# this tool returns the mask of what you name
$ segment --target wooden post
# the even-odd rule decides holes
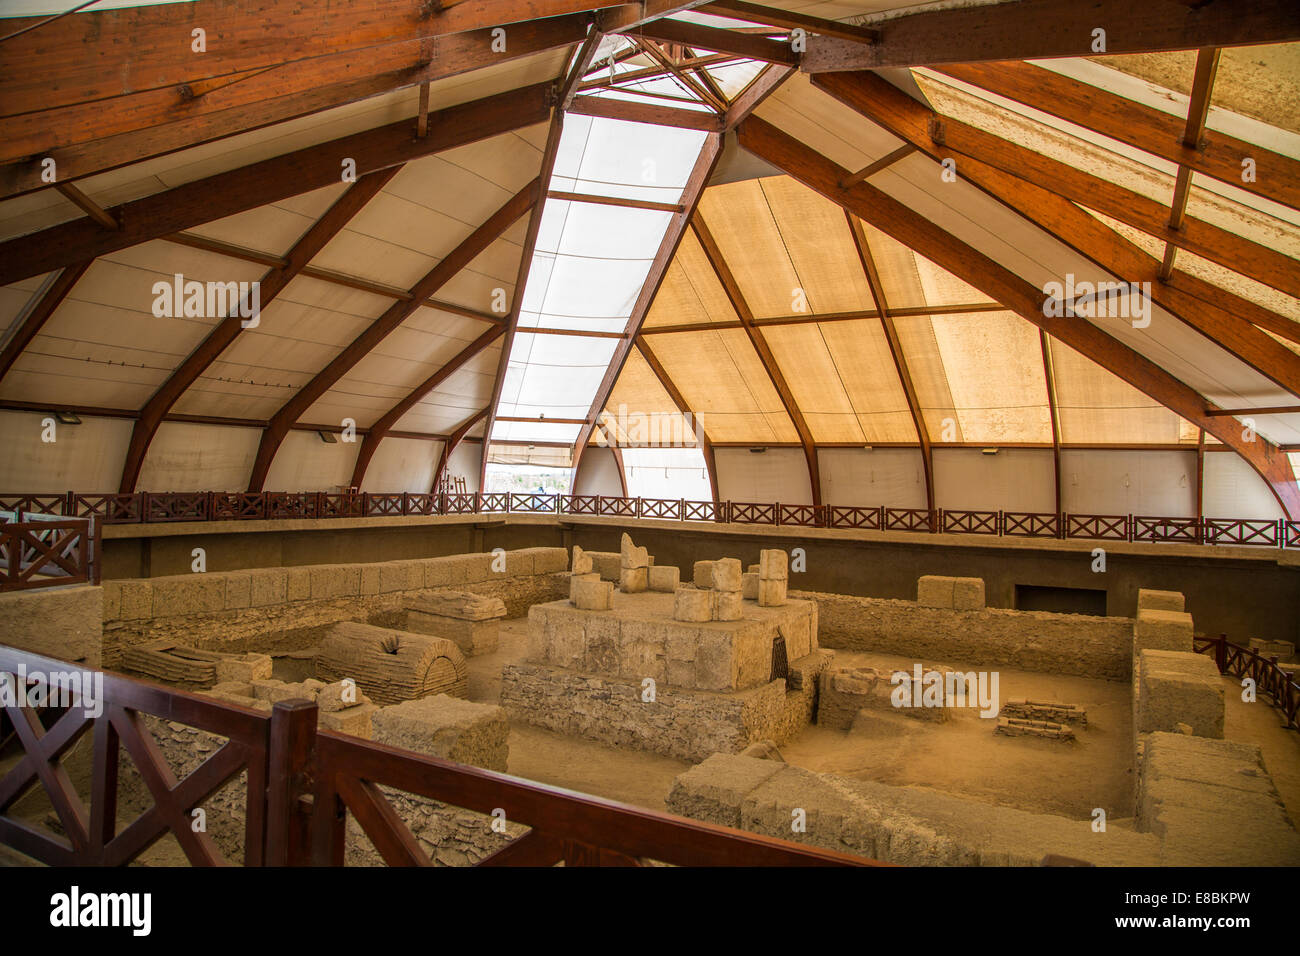
[[[275,703],[272,711],[268,757],[266,866],[301,866],[310,864],[309,842],[306,821],[299,811],[300,799],[311,791],[310,778],[314,755],[318,711],[315,703],[304,700],[288,700]]]

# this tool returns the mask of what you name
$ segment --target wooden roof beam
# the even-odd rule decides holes
[[[962,158],[956,167],[958,174],[1120,279],[1130,282],[1151,283],[1150,297],[1170,313],[1292,394],[1300,394],[1300,356],[1254,326],[1248,318],[1265,309],[1206,283],[1198,284],[1198,296],[1159,280],[1160,262],[1068,200],[1011,174],[969,158]],[[876,75],[836,73],[819,77],[813,82],[836,99],[914,145],[938,162],[945,157],[943,124],[936,129],[936,116],[926,107]],[[1288,321],[1284,317],[1273,314],[1275,321]]]
[[[805,33],[838,38],[861,44],[871,44],[880,40],[880,31],[869,27],[860,27],[823,18],[796,13],[781,9],[745,2],[741,0],[713,0],[697,12],[705,13],[753,23],[766,24],[792,31],[801,28]]]
[[[292,425],[322,396],[431,296],[463,269],[540,201],[541,180],[535,179],[519,191],[454,249],[439,261],[410,291],[411,300],[396,302],[350,343],[271,417],[260,442],[249,483],[249,492],[261,491],[280,444]]]
[[[926,135],[946,158],[969,157],[1004,171],[1149,234],[1283,292],[1300,297],[1300,272],[1293,258],[1204,221],[1185,216],[1179,231],[1168,228],[1168,207],[1148,197],[950,117],[936,113]],[[1286,337],[1288,331],[1300,341],[1300,334],[1291,320],[1285,320],[1275,328],[1256,323]],[[878,110],[887,111],[892,96],[876,96]],[[1189,287],[1181,274],[1170,281],[1177,287]],[[892,111],[897,121],[905,120],[905,112]],[[812,82],[826,89],[820,76]]]
[[[1138,6],[1126,0],[1023,0],[1019,2],[910,12],[874,19],[870,26],[877,36],[869,43],[830,36],[810,38],[801,67],[811,73],[991,61],[1097,56],[1095,29],[1104,30],[1105,53],[1114,54],[1196,49],[1210,45],[1233,46],[1287,42],[1300,39],[1300,21],[1290,0],[1264,0],[1246,5],[1185,0],[1148,0]]]
[[[586,115],[656,125],[715,132],[723,129],[723,119],[719,114],[709,111],[685,109],[626,100],[619,100],[589,95],[575,97],[567,112],[579,115]]]
[[[788,66],[798,66],[799,56],[788,43],[724,29],[678,20],[657,20],[632,31],[627,30],[619,31],[623,34],[685,45],[694,49],[702,49],[741,56],[751,59]]]
[[[1254,441],[1246,441],[1237,422],[1205,415],[1205,398],[1142,355],[1088,322],[1047,315],[1046,296],[1040,289],[883,192],[863,182],[842,190],[839,185],[849,172],[767,122],[753,116],[739,127],[741,145],[811,188],[978,289],[1176,413],[1222,441],[1245,459],[1264,479],[1288,516],[1300,516],[1300,491],[1288,457],[1277,446],[1257,435]]]
[[[343,158],[354,160],[357,177],[544,121],[550,111],[546,103],[551,84],[542,83],[431,113],[431,130],[424,140],[413,138],[410,119],[308,147],[162,191],[108,210],[123,226],[112,232],[89,220],[73,221],[0,243],[0,286],[74,262],[167,236],[198,225],[340,182]]]
[[[1198,51],[1183,142],[1184,146],[1194,149],[1199,148],[1209,111],[1214,81],[1217,73],[1221,51],[1215,46]],[[1177,231],[1182,228],[1191,186],[1191,171],[1187,166],[1179,165],[1168,226],[1170,230]],[[1159,273],[1160,281],[1166,281],[1172,275],[1178,247],[1173,243],[1167,241]]]
[[[1178,118],[1039,66],[1025,63],[971,63],[944,66],[943,73],[1129,145],[1160,158],[1294,209],[1300,209],[1300,161],[1217,131],[1206,130],[1199,148],[1189,147],[1183,141],[1187,124]],[[1256,172],[1254,181],[1242,181],[1243,159],[1253,159]]]

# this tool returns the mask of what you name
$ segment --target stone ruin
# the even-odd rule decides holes
[[[1087,728],[1086,710],[1076,705],[1055,702],[1037,701],[1021,698],[1008,699],[1001,706],[1000,712],[1002,716],[1066,724],[1077,724],[1081,727]]]
[[[379,708],[352,681],[342,680],[328,684],[311,678],[300,682],[287,682],[269,679],[222,682],[207,691],[208,695],[227,702],[269,712],[277,702],[297,699],[315,702],[318,708],[318,727],[364,738],[372,737],[372,718]]]
[[[534,605],[530,611],[527,660],[503,668],[502,703],[516,717],[555,731],[697,760],[716,751],[738,752],[756,740],[784,741],[812,719],[818,676],[832,655],[818,648],[816,603],[786,598],[787,563],[784,551],[765,551],[758,567],[759,600],[744,600],[741,564],[735,559],[696,563],[692,583],[681,583],[678,568],[655,566],[654,557],[624,534],[620,545],[618,587],[596,568],[594,553],[573,549],[569,600]]]
[[[846,731],[852,727],[861,711],[896,713],[919,720],[946,722],[952,718],[952,700],[946,697],[942,706],[894,707],[893,694],[900,685],[907,684],[909,696],[913,673],[902,669],[890,670],[862,666],[858,667],[831,667],[821,673],[817,720],[818,725]],[[950,668],[926,665],[922,672],[941,674],[946,689],[949,674],[954,673]],[[904,679],[896,684],[894,674],[902,674]]]
[[[1051,721],[1002,716],[998,716],[994,733],[1007,736],[1034,736],[1057,740],[1068,741],[1075,739],[1074,732],[1068,725]]]
[[[406,602],[405,628],[409,631],[452,640],[466,657],[495,652],[499,643],[499,622],[506,617],[507,610],[501,598],[482,596],[471,592],[443,590],[433,594],[411,599]]]
[[[221,682],[269,679],[271,675],[272,661],[268,655],[253,653],[229,653],[200,650],[168,639],[160,639],[141,644],[129,646],[123,650],[122,672],[166,683],[188,690],[207,689]]]
[[[340,622],[332,626],[320,646],[315,665],[317,676],[329,682],[350,678],[379,704],[393,704],[438,694],[446,694],[463,698],[467,696],[468,668],[460,648],[451,639],[352,622]]]

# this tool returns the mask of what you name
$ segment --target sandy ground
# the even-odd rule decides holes
[[[1103,807],[1114,821],[1134,814],[1131,746],[1132,732],[1130,687],[1121,683],[1006,669],[999,671],[999,695],[1002,700],[1018,697],[1075,704],[1087,710],[1088,724],[1073,743],[995,735],[992,723],[967,710],[942,725],[891,714],[879,733],[850,733],[812,725],[780,748],[788,762],[812,770],[891,784],[928,787],[1029,811],[1054,813],[1089,820],[1095,807]],[[515,720],[510,737],[510,772],[518,776],[655,809],[662,809],[674,777],[691,765],[685,761],[541,731]],[[1242,704],[1237,683],[1225,678],[1227,738],[1261,745],[1268,768],[1295,822],[1300,829],[1300,735],[1283,727],[1276,711],[1267,704]],[[526,646],[526,618],[502,622],[499,651],[470,660],[469,698],[493,704],[499,700],[501,666],[523,658]],[[911,668],[912,660],[891,656],[837,650],[836,661],[839,665]],[[959,661],[936,662],[964,669]]]

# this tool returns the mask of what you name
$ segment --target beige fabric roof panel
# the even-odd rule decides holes
[[[871,310],[875,307],[842,209],[791,178],[783,176],[732,183],[708,189],[699,208],[755,317],[764,318],[802,313],[821,314]]]
[[[907,402],[896,372],[881,325],[872,320],[765,328],[764,334],[816,442],[837,443],[841,442],[866,443],[917,440]]]
[[[883,297],[889,310],[983,304],[993,304],[993,300],[985,294],[869,224],[863,223],[868,246],[880,277]]]
[[[537,175],[540,157],[530,142],[513,134],[506,134],[411,163],[395,176],[312,261],[314,265],[408,290]]]
[[[686,420],[640,352],[634,348],[630,352],[606,403],[602,419],[615,441],[622,445],[648,445],[694,443],[694,422]]]
[[[296,196],[283,201],[199,225],[186,231],[194,234],[275,255],[286,255],[293,245],[330,207],[348,188],[346,184],[339,183]]]
[[[743,329],[677,333],[658,337],[654,341],[655,353],[669,376],[698,417],[709,439],[718,442],[735,441],[760,443],[798,441],[798,435],[747,336]]]
[[[435,298],[439,301],[462,306],[479,312],[503,316],[509,313],[513,305],[516,278],[528,228],[528,217],[524,216],[436,292]]]
[[[1051,351],[1062,442],[1069,444],[1141,443],[1174,443],[1180,441],[1180,417],[1059,341],[1051,339]]]
[[[642,327],[651,328],[674,325],[725,322],[739,323],[739,319],[693,231],[688,229],[684,234],[675,256],[666,273]]]
[[[138,408],[200,342],[219,318],[212,316],[156,317],[153,310],[161,296],[154,291],[154,283],[165,283],[169,291],[174,288],[174,274],[181,273],[186,280],[227,282],[256,281],[264,270],[255,264],[231,262],[223,257],[167,243],[153,242],[114,253],[96,260],[18,359],[0,387],[0,397],[59,404]]]
[[[394,424],[394,430],[440,434],[449,433],[478,411],[486,407],[490,399],[502,345],[497,341],[454,373],[436,389],[414,406]]]
[[[934,316],[930,318],[956,414],[959,431],[965,441],[984,443],[1052,442],[1052,434],[1043,362],[1038,329],[1011,312]],[[936,410],[922,393],[918,395],[934,440],[942,441],[942,425],[937,435],[933,430],[932,414]]]
[[[258,326],[244,330],[177,402],[174,408],[177,413],[268,418],[392,303],[385,297],[299,276],[263,312]]]
[[[302,414],[301,420],[309,423],[340,421],[343,417],[352,418],[360,427],[367,427],[468,345],[486,327],[479,321],[421,308],[413,317],[388,336]]]

